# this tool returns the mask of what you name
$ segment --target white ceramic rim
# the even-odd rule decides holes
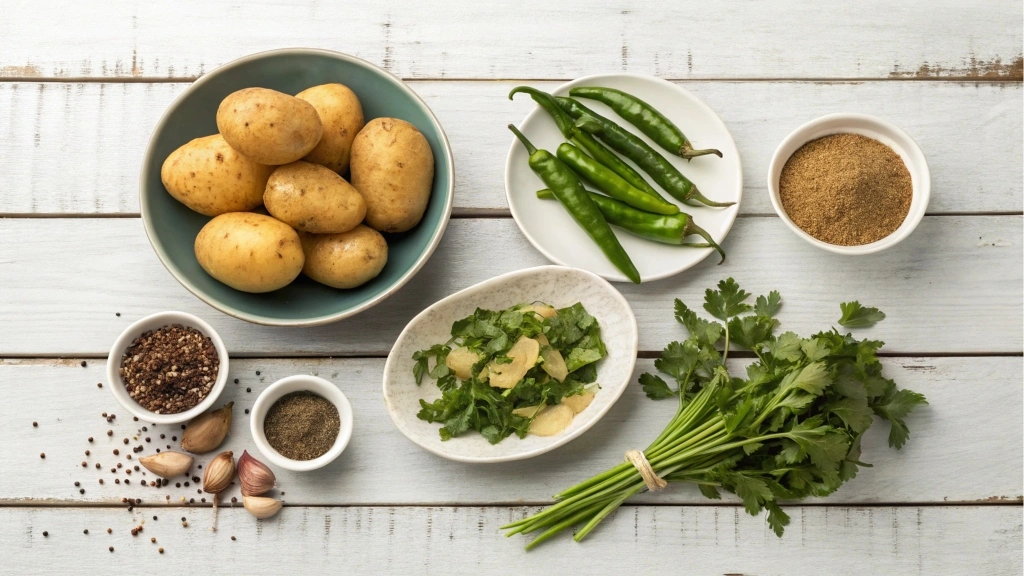
[[[632,352],[628,378],[632,378],[635,367],[639,345],[639,337],[637,320],[627,300],[609,281],[590,271],[574,267],[557,265],[545,265],[506,273],[481,282],[454,293],[430,305],[410,321],[399,335],[385,364],[382,390],[388,413],[397,428],[411,441],[422,448],[438,456],[454,461],[473,464],[490,464],[528,459],[553,450],[579,437],[604,417],[622,396],[629,384],[621,386],[603,409],[595,413],[588,422],[583,423],[578,429],[560,438],[549,445],[520,453],[496,457],[468,457],[443,452],[419,441],[406,432],[396,415],[396,409],[391,403],[387,394],[388,376],[396,359],[397,342],[403,338],[411,325],[435,306],[457,297],[470,290],[490,288],[503,283],[511,278],[540,273],[552,269],[567,270],[589,276],[591,280],[605,285],[628,313],[628,317],[631,321],[633,332]]]
[[[122,406],[139,419],[156,424],[174,424],[188,421],[211,408],[224,389],[229,373],[229,356],[223,341],[217,333],[208,323],[189,313],[174,311],[166,311],[149,315],[134,322],[122,331],[111,347],[107,360],[107,377],[108,385],[114,396]],[[144,332],[155,328],[142,328],[142,325],[159,324],[158,327],[174,324],[179,324],[195,328],[211,339],[218,353],[219,364],[217,378],[212,389],[203,401],[187,411],[173,414],[158,414],[144,408],[129,395],[119,374],[120,362],[124,353],[134,340]]]
[[[736,151],[736,160],[739,171],[735,205],[726,209],[731,209],[731,216],[726,222],[721,239],[717,241],[720,245],[724,242],[736,220],[743,195],[743,181],[742,160],[734,138],[726,125],[713,109],[694,94],[678,85],[656,76],[634,73],[605,73],[585,76],[563,83],[548,92],[552,94],[567,87],[611,77],[630,77],[662,84],[680,92],[692,100],[720,125],[721,130],[727,135]],[[507,205],[521,232],[534,247],[551,262],[560,265],[570,267],[574,266],[557,258],[545,248],[518,223],[521,217],[511,199],[511,186],[510,177],[513,151],[520,143],[514,136],[505,160],[504,181]],[[642,278],[642,283],[656,281],[674,276],[692,268],[714,253],[715,249],[706,249],[703,257],[682,268]],[[520,121],[519,127],[535,114],[545,114],[538,104]],[[598,276],[608,281],[629,283],[628,278],[610,279]]]
[[[392,295],[405,285],[426,263],[440,242],[450,220],[454,197],[455,169],[453,154],[449,140],[440,122],[427,104],[399,78],[386,70],[360,58],[330,50],[306,48],[282,48],[255,53],[224,64],[197,79],[167,108],[154,128],[146,148],[139,179],[140,208],[147,238],[162,264],[173,277],[192,294],[210,306],[228,315],[259,325],[301,327],[323,325],[356,315],[374,306]],[[433,123],[441,136],[445,160],[450,168],[447,198],[441,223],[435,231],[426,249],[409,269],[387,290],[358,306],[344,311],[303,320],[285,320],[247,313],[219,302],[203,294],[175,267],[171,265],[165,251],[154,242],[148,219],[149,207],[143,190],[145,169],[152,159],[153,151],[152,140],[154,135],[162,129],[176,111],[182,101],[194,90],[224,70],[270,56],[289,53],[324,55],[372,69],[380,73],[419,104]]]
[[[924,217],[930,198],[930,173],[926,158],[916,141],[895,124],[874,116],[856,113],[834,113],[811,120],[790,133],[778,146],[772,157],[767,175],[769,196],[775,211],[790,230],[807,242],[823,250],[846,255],[865,255],[875,253],[894,246],[910,235]],[[906,217],[899,227],[889,236],[868,244],[853,246],[843,246],[826,243],[805,232],[790,219],[781,202],[778,184],[778,176],[791,155],[802,146],[812,140],[837,133],[849,133],[860,134],[880,141],[894,150],[908,167],[912,175],[913,195],[910,208]],[[870,125],[870,130],[854,127],[854,122]],[[818,128],[826,124],[836,124],[826,129]],[[919,178],[913,178],[915,169],[919,172]],[[878,139],[879,133],[885,137],[885,141]]]
[[[353,429],[353,414],[351,405],[344,393],[332,382],[316,376],[300,374],[283,378],[275,382],[260,393],[250,412],[250,430],[254,441],[261,454],[277,466],[294,471],[309,471],[321,468],[335,460],[345,449],[350,441]],[[298,391],[309,391],[329,400],[338,409],[340,421],[340,429],[334,444],[327,452],[317,458],[308,461],[292,460],[282,455],[269,444],[263,430],[264,419],[268,410],[278,399],[286,394]],[[298,384],[294,390],[285,388],[293,384]]]

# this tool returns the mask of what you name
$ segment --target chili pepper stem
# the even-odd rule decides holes
[[[692,206],[698,206],[701,204],[712,207],[726,207],[734,205],[735,202],[722,203],[713,201],[706,197],[694,186],[688,194],[689,198],[683,202]]]
[[[515,135],[520,142],[526,147],[527,151],[530,155],[534,154],[537,150],[535,146],[513,125],[509,123],[508,127]]]
[[[678,155],[683,158],[689,160],[696,157],[712,154],[722,158],[723,156],[719,150],[715,149],[702,149],[696,150],[687,145],[680,149]]]
[[[694,223],[692,217],[684,230],[684,235],[688,236],[689,235],[696,234],[705,239],[707,244],[714,248],[721,256],[720,264],[725,263],[726,255],[723,249],[716,243],[708,232]]]

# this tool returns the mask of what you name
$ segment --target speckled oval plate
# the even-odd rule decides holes
[[[430,306],[411,321],[399,336],[387,359],[383,380],[384,397],[389,414],[401,432],[412,441],[430,452],[452,460],[471,463],[494,463],[530,458],[562,446],[583,433],[604,416],[625,390],[632,376],[638,348],[638,331],[636,319],[627,301],[610,283],[593,273],[578,269],[558,266],[543,266],[505,274],[460,291]],[[590,406],[575,417],[569,427],[560,434],[548,437],[529,435],[522,440],[514,435],[493,445],[474,431],[447,441],[441,441],[439,434],[440,425],[417,419],[420,398],[433,402],[442,394],[433,381],[427,379],[418,387],[413,376],[412,353],[449,340],[452,323],[471,314],[478,308],[500,310],[516,304],[542,301],[559,308],[579,302],[599,321],[608,354],[597,366],[600,388]]]

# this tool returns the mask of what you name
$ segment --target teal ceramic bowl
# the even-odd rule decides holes
[[[141,215],[150,242],[166,269],[188,290],[208,304],[229,315],[258,324],[288,326],[310,326],[337,321],[370,308],[398,290],[420,270],[439,243],[449,220],[453,199],[454,167],[451,149],[440,123],[422,100],[398,78],[380,68],[355,57],[329,51],[309,49],[284,49],[250,55],[225,65],[200,78],[173,103],[160,120],[152,136],[143,163],[140,186]],[[215,117],[219,102],[230,93],[246,87],[266,87],[292,95],[308,87],[331,82],[342,82],[359,96],[366,120],[383,116],[400,118],[413,124],[426,136],[436,161],[432,194],[423,219],[416,228],[404,233],[385,235],[389,248],[387,265],[375,279],[355,289],[339,290],[316,283],[302,275],[288,287],[269,293],[251,294],[237,291],[215,280],[201,268],[194,254],[194,239],[210,218],[192,211],[172,198],[160,180],[161,165],[171,152],[192,139],[217,133]]]

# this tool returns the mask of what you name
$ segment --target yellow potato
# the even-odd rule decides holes
[[[552,406],[548,406],[535,416],[533,418],[528,429],[529,433],[539,436],[552,436],[565,430],[570,424],[575,414],[571,408],[563,403]]]
[[[359,225],[350,231],[338,234],[302,235],[302,245],[306,260],[303,272],[313,280],[335,288],[353,288],[361,285],[376,277],[384,267],[387,261],[388,249],[386,241],[380,233],[364,225]]]
[[[455,374],[457,378],[465,380],[471,378],[473,366],[482,359],[480,355],[466,347],[462,346],[454,349],[446,356],[446,366]]]
[[[509,363],[499,364],[492,361],[488,364],[489,368],[489,384],[494,387],[507,389],[515,386],[537,362],[540,350],[540,345],[537,340],[521,336],[506,354],[512,361]]]
[[[315,148],[302,159],[306,161],[324,166],[340,174],[344,173],[348,170],[352,143],[356,135],[365,126],[364,117],[359,98],[347,87],[338,83],[310,87],[295,96],[312,104],[318,113],[323,127],[323,136]]]
[[[366,224],[379,231],[394,233],[406,231],[416,226],[422,218],[430,197],[434,172],[434,159],[427,139],[410,123],[394,118],[377,118],[369,122],[357,135],[352,145],[350,169],[351,182],[364,198],[367,204]]]
[[[366,205],[360,194],[343,178],[328,168],[315,164],[300,161],[278,167],[269,178],[263,198],[264,204],[271,215],[298,230],[311,233],[339,233],[349,231],[363,221],[366,211]]]
[[[255,293],[269,292],[284,287],[293,281],[302,270],[304,258],[298,234],[289,226],[271,217],[254,213],[236,212],[216,216],[202,228],[195,240],[195,252],[199,263],[206,272],[221,282],[241,291]]]
[[[561,403],[568,406],[572,409],[574,414],[580,413],[590,405],[595,396],[594,392],[589,392],[589,391],[582,394],[567,396],[562,398]]]
[[[532,305],[523,306],[520,310],[523,314],[531,312],[543,318],[550,318],[557,315],[557,310],[553,307],[546,304],[530,304]]]
[[[215,216],[226,213],[252,210],[262,204],[264,190],[273,167],[259,164],[240,154],[228,145],[220,135],[213,135],[192,140],[171,153],[164,162],[161,169],[161,179],[165,187],[174,198],[193,210],[207,216]]]
[[[216,121],[219,131],[227,143],[246,156],[259,163],[271,165],[281,165],[299,160],[312,151],[321,139],[323,128],[317,110],[308,102],[286,94],[265,88],[246,88],[228,95],[221,103],[216,114]]]

